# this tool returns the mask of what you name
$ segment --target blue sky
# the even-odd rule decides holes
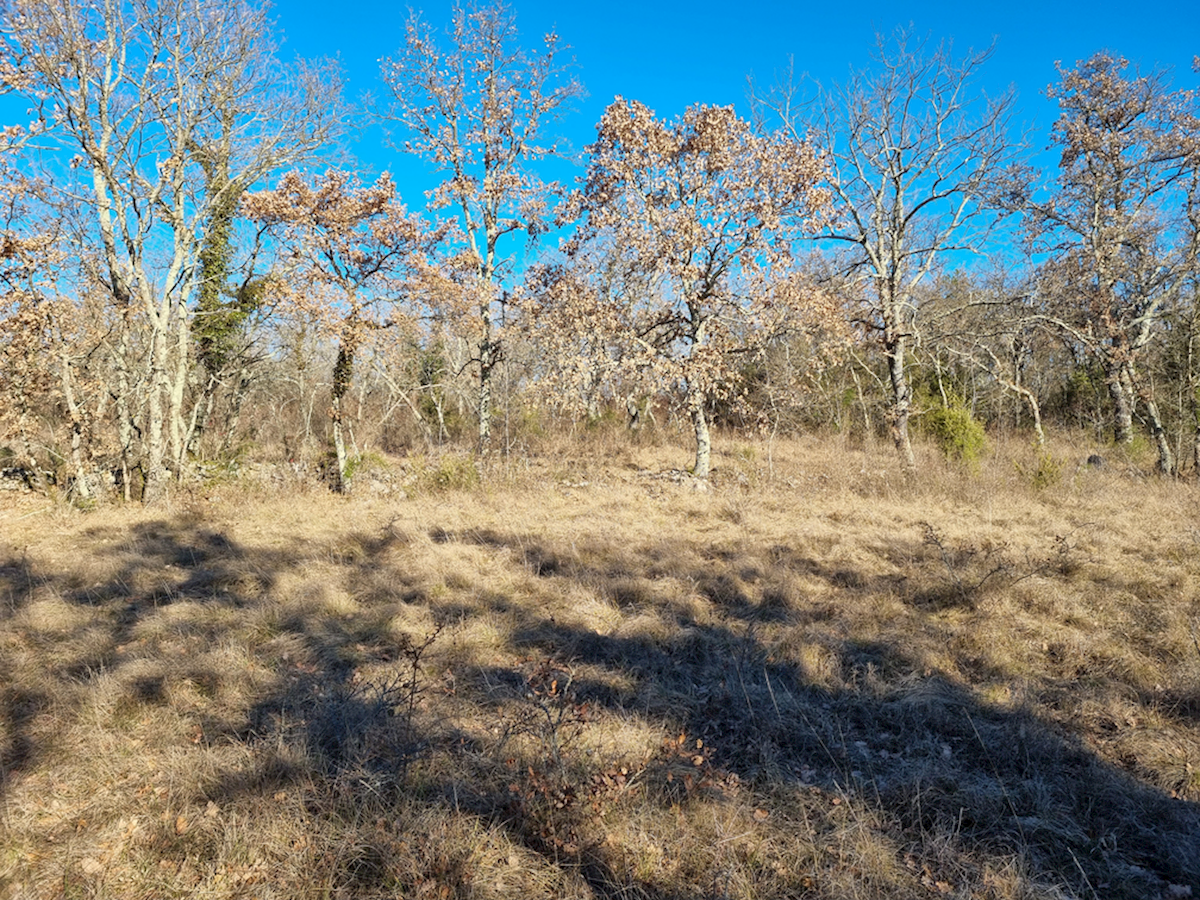
[[[603,107],[617,94],[642,101],[663,117],[675,116],[691,103],[736,104],[744,113],[747,74],[767,83],[792,55],[797,69],[826,84],[843,80],[852,68],[868,65],[875,32],[890,32],[900,26],[952,43],[959,52],[996,43],[995,54],[982,72],[981,87],[993,93],[1015,85],[1023,120],[1034,129],[1034,145],[1044,148],[1056,108],[1042,93],[1055,78],[1055,60],[1071,65],[1103,48],[1119,53],[1147,69],[1157,65],[1173,67],[1176,87],[1200,83],[1190,69],[1192,57],[1200,53],[1200,2],[1196,0],[1154,0],[1150,3],[1078,2],[934,2],[902,4],[882,2],[820,3],[615,0],[602,4],[520,0],[514,4],[525,45],[532,46],[552,27],[571,48],[589,96],[560,124],[560,133],[580,149],[589,142]],[[378,0],[346,0],[332,16],[327,0],[277,0],[273,13],[284,38],[283,55],[338,56],[347,79],[349,97],[380,89],[378,60],[395,52],[401,42],[408,5]],[[390,167],[411,208],[423,206],[419,192],[433,183],[414,162],[383,146],[377,131],[367,131],[353,150],[363,165],[377,172]],[[414,6],[439,28],[449,20],[451,0],[432,0]]]
[[[1056,78],[1055,60],[1069,66],[1103,48],[1119,53],[1147,70],[1157,65],[1173,69],[1175,86],[1200,86],[1200,76],[1191,71],[1192,58],[1200,52],[1200,0],[1157,0],[1139,5],[1109,1],[1053,0],[988,3],[965,0],[901,4],[876,0],[819,3],[697,0],[612,0],[606,3],[517,0],[514,4],[525,46],[538,46],[543,34],[553,28],[570,48],[588,95],[560,124],[558,133],[579,151],[594,138],[594,129],[604,107],[618,94],[643,102],[667,119],[694,103],[733,104],[745,115],[747,75],[767,85],[792,56],[796,69],[829,86],[869,63],[875,35],[904,27],[937,41],[950,41],[958,53],[995,44],[994,56],[982,70],[979,85],[992,94],[1016,87],[1021,120],[1030,128],[1034,149],[1045,148],[1057,108],[1043,93]],[[276,0],[272,10],[281,42],[280,57],[338,57],[345,77],[348,99],[357,100],[366,92],[383,93],[379,62],[400,48],[409,5],[393,0],[345,0],[334,7],[326,0]],[[365,177],[390,169],[410,210],[424,209],[424,193],[439,180],[422,162],[387,147],[378,128],[367,128],[352,148]],[[439,29],[448,23],[454,0],[427,0],[417,8]],[[26,103],[13,96],[0,97],[0,122],[24,122]],[[559,164],[552,176],[571,181],[581,170]],[[1042,154],[1036,163],[1051,169],[1056,161],[1052,154]]]

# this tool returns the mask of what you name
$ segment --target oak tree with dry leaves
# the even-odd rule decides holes
[[[392,326],[411,313],[420,278],[428,268],[432,251],[444,235],[444,229],[429,229],[399,201],[390,174],[384,173],[373,185],[361,186],[351,174],[333,169],[310,185],[298,171],[286,174],[273,190],[251,193],[242,200],[243,215],[277,232],[283,260],[273,286],[284,303],[307,314],[336,343],[337,352],[331,380],[330,414],[336,461],[333,486],[341,493],[349,490],[345,397],[351,385],[356,353],[381,330]]]
[[[660,387],[679,391],[696,438],[695,477],[707,478],[710,468],[709,404],[734,390],[737,369],[788,329],[832,317],[832,306],[800,276],[793,266],[793,244],[800,234],[812,231],[827,205],[828,194],[820,185],[823,169],[810,145],[781,133],[759,134],[729,107],[693,106],[673,122],[659,119],[643,104],[618,98],[604,111],[579,199],[583,218],[567,251],[568,259],[585,260],[585,248],[599,246],[612,265],[640,274],[640,287],[608,296],[622,307],[614,320],[625,348],[621,365]]]
[[[1028,197],[1026,228],[1034,249],[1051,255],[1040,275],[1044,322],[1099,363],[1112,405],[1114,440],[1119,444],[1132,441],[1134,413],[1140,408],[1157,447],[1159,470],[1172,475],[1177,465],[1154,394],[1141,371],[1141,361],[1153,339],[1163,331],[1168,314],[1195,283],[1200,242],[1200,135],[1195,92],[1172,89],[1165,71],[1139,72],[1122,57],[1101,52],[1069,69],[1059,65],[1060,80],[1047,94],[1059,102],[1060,114],[1052,130],[1052,143],[1060,152],[1058,175],[1045,194]]]
[[[402,148],[433,163],[445,178],[431,194],[431,207],[456,215],[461,242],[460,259],[454,267],[456,293],[444,293],[450,325],[471,345],[478,389],[479,446],[486,448],[491,440],[493,374],[503,357],[502,328],[509,292],[505,286],[512,272],[503,242],[522,233],[532,242],[551,227],[562,190],[557,183],[543,179],[533,165],[559,150],[546,131],[583,91],[580,83],[571,75],[556,33],[545,34],[540,51],[526,51],[519,46],[514,11],[500,2],[490,6],[454,9],[445,47],[430,26],[415,12],[406,24],[404,45],[395,56],[384,61],[382,74],[393,102],[384,117],[406,135]]]

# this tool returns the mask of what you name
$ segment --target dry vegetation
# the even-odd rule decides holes
[[[972,475],[930,458],[915,481],[902,483],[887,452],[865,452],[822,439],[770,445],[719,442],[710,490],[664,475],[684,452],[595,436],[518,460],[487,462],[476,485],[468,461],[385,461],[397,477],[412,472],[408,495],[336,497],[320,486],[213,483],[158,510],[118,505],[85,513],[11,496],[0,510],[0,889],[3,897],[453,897],[752,898],[783,897],[1176,898],[1200,894],[1200,494],[1194,484],[1142,479],[1118,466],[1075,468],[1087,451],[1059,446],[1064,468],[1037,488],[1027,447],[1000,448]]]

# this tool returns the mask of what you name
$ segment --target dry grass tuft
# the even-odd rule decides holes
[[[930,456],[924,475],[905,481],[885,454],[815,438],[719,451],[709,491],[673,474],[680,451],[601,428],[569,444],[541,437],[538,455],[410,461],[410,495],[285,493],[264,483],[240,497],[226,485],[159,511],[112,507],[91,511],[0,509],[0,896],[765,898],[814,897],[1160,898],[1200,893],[1200,550],[1196,486],[1068,465],[1083,450],[1056,446],[1057,478],[1034,478],[1033,451],[1001,443],[973,476]]]

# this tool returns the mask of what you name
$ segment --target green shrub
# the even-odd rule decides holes
[[[597,413],[587,415],[584,422],[585,429],[589,432],[601,432],[621,427],[622,423],[618,415],[617,410],[612,404],[603,404]]]
[[[438,492],[454,490],[466,490],[476,487],[480,482],[480,476],[473,457],[449,455],[440,456],[435,464],[422,460],[415,465],[416,485],[420,490],[428,492]]]
[[[352,481],[355,475],[373,472],[386,471],[389,463],[378,453],[373,451],[367,451],[366,453],[348,458],[344,475],[345,481]]]
[[[986,448],[986,436],[983,424],[975,419],[964,403],[953,397],[949,406],[936,407],[926,412],[921,419],[921,428],[932,439],[947,458],[970,464],[977,463]]]
[[[1017,461],[1015,465],[1018,474],[1029,481],[1035,489],[1041,490],[1057,484],[1061,479],[1064,467],[1064,462],[1044,449],[1038,451],[1036,465],[1028,470]]]

